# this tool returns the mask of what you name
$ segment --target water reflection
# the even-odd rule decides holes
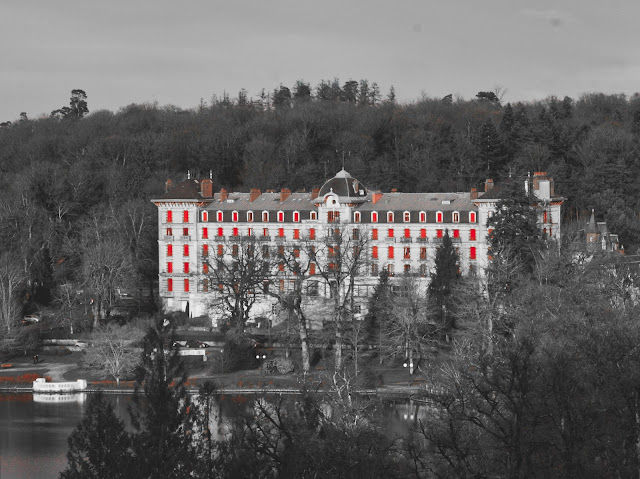
[[[81,420],[86,407],[87,393],[63,394],[54,395],[23,393],[0,394],[0,479],[40,479],[57,478],[59,474],[66,466],[67,438]],[[387,420],[387,426],[390,434],[402,434],[409,428],[433,413],[433,408],[423,401],[400,399],[382,401],[380,405]],[[221,395],[216,397],[211,410],[212,426],[211,431],[214,439],[221,439],[228,432],[231,421],[252,409],[254,397],[248,395]],[[128,408],[132,401],[132,395],[107,395],[106,397],[114,406],[116,413],[130,429]]]

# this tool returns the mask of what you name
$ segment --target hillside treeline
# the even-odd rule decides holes
[[[566,197],[565,220],[586,220],[593,207],[598,220],[606,219],[611,230],[618,233],[627,251],[636,252],[640,230],[639,195],[640,98],[592,93],[576,99],[552,97],[531,103],[503,103],[494,93],[480,92],[474,100],[424,97],[403,105],[396,102],[393,90],[385,97],[374,83],[325,81],[314,87],[301,81],[251,100],[243,89],[235,98],[226,94],[191,110],[153,104],[133,104],[116,111],[91,111],[91,95],[80,97],[74,89],[69,107],[53,111],[51,117],[31,120],[24,113],[19,121],[0,127],[0,233],[5,259],[23,280],[28,297],[43,304],[71,302],[70,291],[90,292],[97,315],[113,303],[114,291],[128,281],[135,285],[146,284],[157,275],[156,213],[149,199],[162,193],[167,177],[179,182],[189,171],[198,177],[212,174],[216,188],[310,188],[319,186],[343,166],[369,187],[410,192],[431,191],[466,191],[489,178],[498,180],[512,174],[547,170],[555,178],[556,192]]]

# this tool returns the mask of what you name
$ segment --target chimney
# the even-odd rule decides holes
[[[220,192],[220,202],[223,202],[227,200],[228,196],[228,192],[223,187]]]
[[[315,200],[319,195],[320,189],[318,188],[314,188],[311,193],[311,201]]]
[[[280,202],[284,202],[291,194],[291,191],[288,189],[284,188],[281,190],[280,197]]]
[[[383,195],[382,192],[378,191],[374,191],[376,192],[373,192],[372,200],[373,204],[375,204],[381,199]]]
[[[170,189],[171,191],[172,185],[172,181],[171,179],[167,179],[167,181],[165,183],[165,193],[167,193]]]
[[[213,195],[212,184],[212,180],[210,179],[204,179],[202,180],[201,181],[201,195],[205,198],[211,198]]]
[[[478,198],[478,193],[476,188],[471,188],[470,197],[471,200],[474,200]]]
[[[249,199],[251,203],[252,202],[256,200],[261,194],[261,191],[258,189],[252,188],[250,191],[250,195]]]
[[[391,191],[392,193],[396,193],[397,192],[397,188],[392,188]]]
[[[490,191],[493,189],[494,185],[493,180],[491,179],[486,179],[485,184],[485,193]]]

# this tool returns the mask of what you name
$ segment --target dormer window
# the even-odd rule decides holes
[[[313,221],[317,220],[317,212],[314,211],[310,213],[310,220],[315,220]]]
[[[269,222],[269,213],[267,211],[263,211],[262,214],[262,221],[265,222]]]
[[[237,211],[233,211],[232,214],[232,221],[234,222],[238,222],[238,213]]]
[[[354,215],[354,222],[359,223],[361,222],[361,213],[359,212],[355,212]]]
[[[452,222],[455,223],[459,223],[460,219],[460,217],[459,212],[455,211],[452,214]]]
[[[420,223],[426,223],[426,216],[427,218],[426,212],[420,212],[419,215],[419,219]]]
[[[217,211],[217,222],[223,222],[223,212],[221,211]]]
[[[300,220],[300,213],[298,211],[294,211],[293,216],[293,221],[295,222],[299,222]]]
[[[394,221],[394,213],[392,212],[387,212],[387,222],[389,223],[393,223]]]
[[[247,212],[247,222],[253,222],[254,220],[254,215],[252,211],[248,211],[250,212]]]
[[[472,223],[476,223],[476,213],[474,212],[470,212],[469,215],[469,222]]]
[[[277,214],[278,222],[284,222],[284,212],[280,211]]]
[[[376,212],[372,212],[371,215],[371,222],[373,223],[377,223],[378,221],[378,213]]]
[[[207,211],[203,211],[201,216],[202,218],[202,222],[208,222],[208,213]]]
[[[442,223],[443,221],[443,213],[439,211],[436,214],[436,222],[438,223]]]
[[[404,212],[403,215],[404,222],[406,223],[410,222],[410,212]]]

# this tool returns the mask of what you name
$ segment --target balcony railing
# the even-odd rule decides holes
[[[257,236],[258,240],[264,242],[270,242],[271,240],[271,236]]]
[[[224,242],[225,240],[225,236],[223,235],[216,235],[215,238],[216,241],[220,242]]]
[[[396,241],[395,237],[387,237],[386,236],[385,241],[391,243],[395,243]]]
[[[189,235],[183,235],[180,237],[181,241],[189,241],[191,240],[191,236]]]
[[[415,240],[419,243],[428,243],[428,238],[424,237],[419,237]]]
[[[165,241],[173,241],[174,238],[173,235],[165,235],[164,238]]]
[[[401,237],[400,240],[401,243],[410,243],[412,242],[412,238],[410,237]]]
[[[275,240],[278,243],[282,243],[286,241],[286,237],[284,236],[277,236],[276,235]]]

